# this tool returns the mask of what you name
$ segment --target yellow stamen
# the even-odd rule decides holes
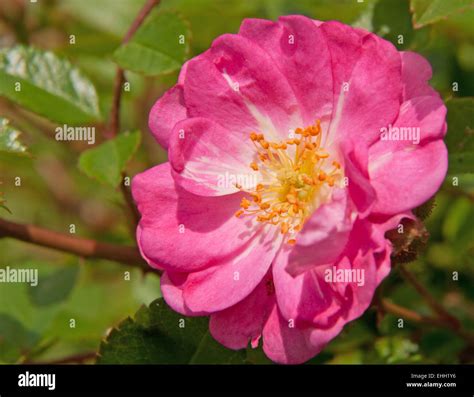
[[[319,205],[329,200],[331,193],[330,188],[339,184],[343,176],[340,163],[321,147],[322,137],[321,122],[317,119],[315,124],[304,128],[295,128],[294,133],[300,137],[277,142],[267,141],[262,133],[250,132],[250,139],[254,144],[257,151],[256,156],[258,160],[250,163],[250,169],[260,172],[263,182],[248,190],[239,189],[249,194],[249,198],[243,198],[240,204],[241,209],[236,212],[235,216],[239,217],[244,214],[251,214],[255,216],[257,221],[271,225],[278,226],[288,244],[295,244],[296,240],[293,236],[302,229],[306,221]],[[332,157],[329,163],[325,160]]]
[[[240,207],[244,209],[248,209],[250,207],[251,203],[248,199],[244,198],[243,197],[240,205]]]

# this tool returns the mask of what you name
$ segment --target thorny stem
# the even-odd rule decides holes
[[[120,108],[123,86],[125,79],[123,68],[117,67],[114,84],[112,104],[108,128],[106,134],[106,138],[110,139],[116,136],[120,129]],[[160,0],[148,0],[140,11],[122,40],[122,44],[127,43],[144,21],[145,19],[155,6],[159,4]],[[132,229],[134,229],[136,224],[139,222],[139,215],[132,198],[129,187],[124,185],[123,180],[127,176],[124,172],[122,175],[121,190],[123,196],[133,220],[133,225]]]
[[[0,237],[11,237],[22,241],[71,253],[84,257],[106,259],[141,268],[144,272],[153,271],[143,260],[137,248],[99,242],[94,240],[70,236],[32,225],[21,224],[5,220],[0,218]],[[120,127],[120,106],[124,74],[123,69],[117,68],[109,125],[109,139],[117,135]],[[140,11],[125,35],[122,43],[128,42],[154,7],[159,4],[160,0],[148,0]],[[127,186],[122,183],[121,190],[134,219],[135,225],[139,222],[139,215]],[[126,177],[125,172],[122,177]]]
[[[120,107],[123,84],[125,82],[124,71],[119,67],[117,67],[116,72],[112,104],[112,108],[110,114],[109,126],[108,131],[109,138],[112,138],[116,136],[120,128]],[[148,0],[140,11],[122,40],[122,44],[127,43],[138,29],[155,6],[159,4],[160,0]]]
[[[450,323],[452,328],[460,328],[459,320],[449,313],[431,294],[416,278],[403,264],[399,264],[398,268],[403,277],[410,283],[425,300],[434,312],[442,319]]]
[[[81,257],[83,257],[112,260],[121,263],[139,268],[146,272],[153,270],[145,263],[136,247],[126,246],[100,242],[94,240],[76,237],[66,234],[56,232],[43,228],[32,225],[21,224],[5,220],[0,218],[0,238],[5,237],[9,237],[26,242],[75,254]]]
[[[468,342],[472,346],[474,346],[474,334],[471,333],[462,328],[458,325],[454,325],[453,323],[442,318],[422,315],[412,310],[393,303],[386,299],[380,299],[377,304],[378,308],[383,311],[416,323],[448,329]]]

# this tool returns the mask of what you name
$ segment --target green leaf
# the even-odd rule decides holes
[[[420,348],[424,351],[426,355],[437,360],[441,364],[459,364],[459,356],[462,350],[466,345],[465,341],[461,338],[447,330],[439,329],[431,330],[422,336],[420,344]]]
[[[52,304],[61,302],[67,299],[75,285],[78,278],[79,270],[79,266],[68,266],[44,277],[39,276],[39,281],[37,286],[28,290],[31,301],[38,306],[46,306]]]
[[[468,8],[474,6],[474,1],[472,0],[411,0],[411,8],[413,12],[413,20],[415,28],[419,28],[425,25],[433,23],[445,18],[452,14],[459,12]]]
[[[363,363],[363,354],[362,350],[358,349],[359,350],[356,350],[340,353],[336,355],[332,359],[327,362],[329,364],[361,364]]]
[[[0,117],[0,159],[8,158],[8,156],[23,156],[28,154],[26,146],[19,140],[20,132],[9,124],[9,120],[4,118]],[[3,197],[3,193],[4,192],[0,191],[0,207],[10,213],[11,213],[10,209],[5,205],[6,201]],[[1,180],[0,184],[2,184]]]
[[[138,148],[141,140],[141,135],[139,131],[135,131],[130,133],[124,133],[120,134],[115,138],[82,153],[79,160],[79,168],[87,175],[92,178],[96,179],[100,182],[110,186],[115,187],[121,182],[121,174],[130,159],[131,159]]]
[[[28,354],[31,350],[39,341],[50,326],[53,319],[57,314],[60,309],[60,305],[38,306],[32,303],[29,297],[29,289],[33,289],[38,287],[31,286],[30,283],[2,283],[0,287],[0,356],[7,352],[6,357],[0,357],[0,362],[2,359],[11,362],[16,362],[23,354]],[[22,260],[16,265],[10,263],[12,268],[23,269],[41,269],[49,265],[42,262],[40,256],[33,262]],[[6,251],[5,246],[1,246],[0,251],[4,255]]]
[[[171,310],[161,298],[151,303],[149,307],[142,306],[136,314],[134,319],[128,318],[119,324],[118,328],[114,329],[100,346],[98,364],[183,364],[188,363],[201,364],[205,363],[224,364],[245,363],[245,350],[233,351],[225,348],[212,339],[208,330],[208,318],[198,317],[187,318]]]
[[[61,13],[66,13],[67,20],[78,20],[85,24],[90,28],[86,31],[93,32],[105,32],[120,38],[124,35],[145,2],[144,0],[100,0],[100,9],[97,7],[92,7],[90,2],[86,1],[68,0],[61,0],[55,4],[55,10]],[[82,41],[82,33],[80,36]],[[108,12],[101,12],[104,10]]]
[[[379,356],[389,364],[413,362],[419,361],[420,357],[418,353],[419,346],[408,339],[397,335],[398,336],[387,337],[383,337],[376,340],[374,347]]]
[[[128,42],[117,49],[114,54],[114,59],[122,68],[147,75],[157,75],[171,72],[180,68],[185,60],[189,50],[190,31],[186,22],[178,14],[166,12],[154,15],[149,18],[145,22]]]
[[[446,138],[446,143],[448,147],[449,159],[449,174],[470,173],[474,172],[474,98],[457,98],[451,99],[446,102],[448,112],[447,116],[448,130]]]
[[[245,350],[230,350],[226,348],[213,339],[208,330],[208,325],[206,320],[204,326],[206,331],[192,357],[189,362],[191,364],[244,364],[246,360]]]
[[[10,125],[8,120],[4,118],[0,117],[0,152],[5,152],[17,154],[25,154],[27,150],[25,146],[20,142],[19,137],[21,133]]]
[[[458,254],[462,253],[462,248],[468,248],[470,242],[474,241],[474,228],[472,228],[472,224],[474,216],[474,208],[468,197],[458,197],[455,201],[451,202],[446,214],[444,222],[442,226],[442,233],[446,240],[450,242],[452,249]]]
[[[11,363],[16,362],[23,352],[34,346],[38,339],[38,335],[28,330],[16,319],[8,314],[0,313],[0,362]]]
[[[66,60],[59,58],[51,52],[23,46],[16,46],[12,48],[5,48],[0,50],[0,94],[34,112],[59,123],[82,123],[96,121],[100,119],[97,96],[94,85]]]

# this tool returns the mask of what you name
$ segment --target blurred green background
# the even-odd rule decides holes
[[[18,284],[0,284],[0,363],[53,362],[71,355],[82,355],[87,363],[109,330],[141,306],[159,297],[159,278],[153,274],[142,275],[139,270],[111,262],[79,259],[75,256],[4,238],[0,240],[0,266],[37,267],[44,282],[36,288]],[[432,85],[446,99],[474,96],[474,10],[470,1],[404,0],[194,0],[163,0],[155,12],[176,13],[188,26],[190,38],[189,58],[207,49],[214,38],[223,33],[237,31],[243,18],[252,17],[275,19],[280,15],[303,14],[319,20],[337,20],[370,30],[393,42],[398,48],[416,51],[428,58],[434,70]],[[0,156],[0,187],[11,214],[0,209],[0,217],[24,223],[33,223],[67,234],[70,224],[76,224],[76,235],[121,244],[134,244],[134,237],[129,231],[122,197],[118,189],[98,183],[81,172],[77,166],[80,153],[91,147],[81,142],[58,142],[54,140],[54,129],[57,124],[24,109],[5,97],[0,97],[0,117],[6,117],[21,133],[21,140],[28,149],[30,156]],[[111,105],[115,67],[113,54],[144,1],[138,0],[39,0],[35,3],[25,0],[1,0],[0,5],[0,48],[9,48],[19,43],[50,51],[68,59],[92,81],[97,91],[102,121],[96,122],[98,145],[103,141],[102,135]],[[466,329],[474,330],[474,177],[451,169],[447,181],[436,197],[436,205],[426,224],[430,237],[425,250],[409,267],[443,305],[460,319]],[[395,317],[388,315],[378,322],[374,310],[369,310],[361,319],[350,324],[313,362],[324,363],[474,363],[474,348],[448,330],[420,326],[406,321],[404,329],[399,329]],[[125,71],[132,88],[122,96],[121,131],[142,130],[142,143],[126,170],[130,176],[166,160],[166,154],[149,134],[147,124],[149,108],[176,81],[179,69],[151,76]],[[429,309],[413,288],[394,271],[382,285],[382,295],[403,306],[428,315]],[[263,362],[260,351],[248,353],[248,362]],[[474,126],[470,99],[467,103],[467,124]],[[458,176],[461,184],[454,188],[451,183],[452,175]],[[459,281],[452,281],[452,271],[459,271]],[[69,328],[69,319],[76,319],[76,328]],[[76,35],[76,44],[69,44],[70,34]],[[15,177],[21,177],[21,186],[15,186]],[[129,281],[123,276],[126,270],[132,273]],[[470,171],[474,170],[474,164],[463,164]],[[453,82],[458,83],[458,91],[453,91]],[[443,9],[445,3],[451,3],[451,9]],[[397,42],[401,33],[404,43]]]

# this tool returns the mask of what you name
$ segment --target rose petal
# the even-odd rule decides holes
[[[168,148],[168,142],[173,128],[177,122],[186,118],[187,113],[185,105],[182,86],[178,84],[173,87],[164,94],[153,106],[149,115],[149,127],[152,133],[162,147]]]
[[[211,315],[209,327],[212,335],[218,342],[231,349],[242,349],[247,347],[250,342],[258,341],[261,335],[265,322],[269,315],[274,304],[274,295],[271,289],[271,277],[266,276],[254,290],[250,295],[235,305],[225,310],[215,313]]]
[[[239,209],[239,205],[243,195],[239,193],[234,195],[218,197],[207,197],[197,196],[175,185],[170,173],[169,163],[165,163],[144,172],[134,177],[132,184],[132,191],[135,201],[142,216],[140,222],[140,238],[137,242],[145,256],[154,263],[159,264],[165,269],[177,272],[190,272],[216,265],[231,254],[236,255],[243,245],[250,240],[254,232],[252,221],[235,218],[234,213]]]
[[[331,56],[334,86],[333,90],[334,96],[333,111],[329,135],[331,139],[348,136],[370,143],[378,137],[381,128],[394,120],[398,112],[400,104],[401,80],[401,61],[397,50],[392,44],[371,33],[354,29],[338,22],[326,22],[320,27],[326,36]]]
[[[317,118],[324,120],[322,125],[324,130],[324,121],[330,117],[332,110],[332,85],[331,60],[324,34],[314,23],[311,19],[299,15],[280,17],[278,22],[256,19],[248,19],[244,20],[238,33],[250,39],[259,45],[264,52],[271,56],[273,63],[280,69],[292,88],[295,94],[302,112],[304,126],[312,125]]]
[[[269,225],[262,229],[247,243],[237,255],[233,255],[214,267],[190,274],[184,288],[184,299],[188,307],[194,311],[214,312],[223,310],[239,302],[250,294],[265,276],[281,244],[281,237],[276,230]]]
[[[256,151],[249,137],[242,134],[232,133],[213,121],[203,118],[189,118],[176,124],[170,142],[169,159],[174,170],[173,175],[180,186],[195,194],[207,196],[232,194],[240,191],[237,184],[246,189],[253,189],[259,181],[259,173],[250,168],[250,164],[254,159]]]

